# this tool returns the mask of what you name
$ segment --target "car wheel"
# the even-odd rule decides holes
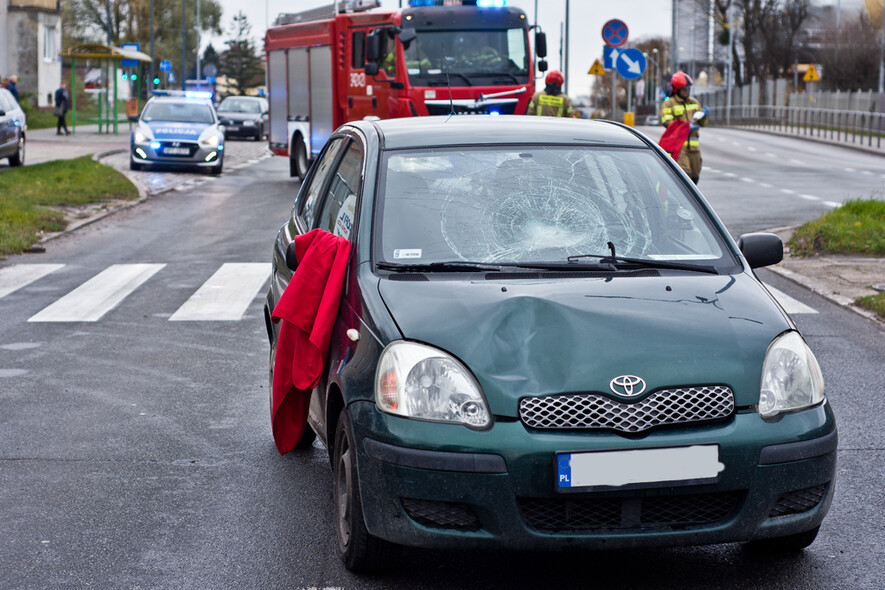
[[[801,551],[811,545],[817,537],[820,528],[819,526],[807,531],[785,536],[759,540],[750,542],[749,546],[752,550],[769,553],[788,553]]]
[[[220,162],[218,166],[213,167],[209,169],[211,175],[216,176],[221,175],[223,167],[223,162],[224,161]]]
[[[364,571],[384,568],[394,559],[398,550],[398,546],[373,536],[366,529],[359,490],[359,483],[356,465],[356,448],[352,427],[347,410],[343,409],[339,415],[335,435],[333,451],[333,498],[335,505],[336,534],[338,542],[339,554],[345,566],[352,571]]]
[[[137,171],[141,170],[142,166],[131,159],[130,160],[130,170]]]
[[[276,352],[276,347],[275,343],[270,346],[269,367],[269,406],[271,422],[273,418],[273,388],[274,368]],[[310,425],[307,425],[300,441],[295,447],[296,450],[306,449],[311,447],[317,435]]]
[[[25,156],[25,139],[23,135],[19,139],[18,144],[16,150],[14,154],[8,158],[10,166],[19,166],[23,165]]]

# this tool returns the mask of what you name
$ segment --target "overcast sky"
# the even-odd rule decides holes
[[[569,71],[565,73],[569,80],[569,92],[573,95],[587,94],[593,77],[587,74],[595,59],[602,58],[603,41],[601,34],[603,25],[614,17],[627,23],[630,42],[658,36],[671,37],[671,0],[569,0],[570,37],[569,52]],[[232,18],[240,9],[247,15],[256,39],[256,47],[263,48],[262,38],[267,25],[281,12],[298,12],[312,8],[332,5],[332,0],[269,0],[250,2],[239,0],[220,0],[224,12],[222,21],[226,31],[229,27]],[[508,0],[508,5],[521,8],[527,13],[530,23],[534,21],[535,5],[538,5],[538,23],[547,34],[548,48],[548,59],[551,69],[561,69],[559,51],[561,39],[560,28],[565,19],[566,0]],[[865,0],[821,0],[815,3],[835,5],[840,2],[843,12],[858,10]],[[397,8],[400,4],[400,0],[380,0],[383,8]],[[224,49],[223,38],[211,39],[219,51]],[[407,5],[409,0],[402,0],[402,5]]]

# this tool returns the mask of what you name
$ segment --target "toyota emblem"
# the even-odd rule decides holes
[[[643,393],[646,388],[646,384],[644,380],[634,375],[622,375],[611,380],[610,385],[610,389],[617,395],[625,397],[634,397]]]

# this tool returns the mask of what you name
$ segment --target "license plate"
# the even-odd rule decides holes
[[[230,131],[238,131],[240,128],[240,126],[236,125],[226,125],[225,128]]]
[[[719,460],[719,445],[696,445],[684,447],[574,453],[557,453],[556,458],[556,475],[558,488],[620,487],[641,484],[665,484],[677,482],[708,483],[716,481],[724,466]]]
[[[175,155],[177,156],[182,155],[186,156],[190,154],[189,148],[183,147],[167,147],[162,151],[166,155]]]

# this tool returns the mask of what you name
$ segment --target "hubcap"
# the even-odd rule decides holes
[[[351,470],[351,452],[345,435],[339,443],[342,447],[342,451],[339,455],[336,483],[337,520],[340,542],[345,550],[349,546],[351,535],[351,526],[350,499],[352,491]]]

